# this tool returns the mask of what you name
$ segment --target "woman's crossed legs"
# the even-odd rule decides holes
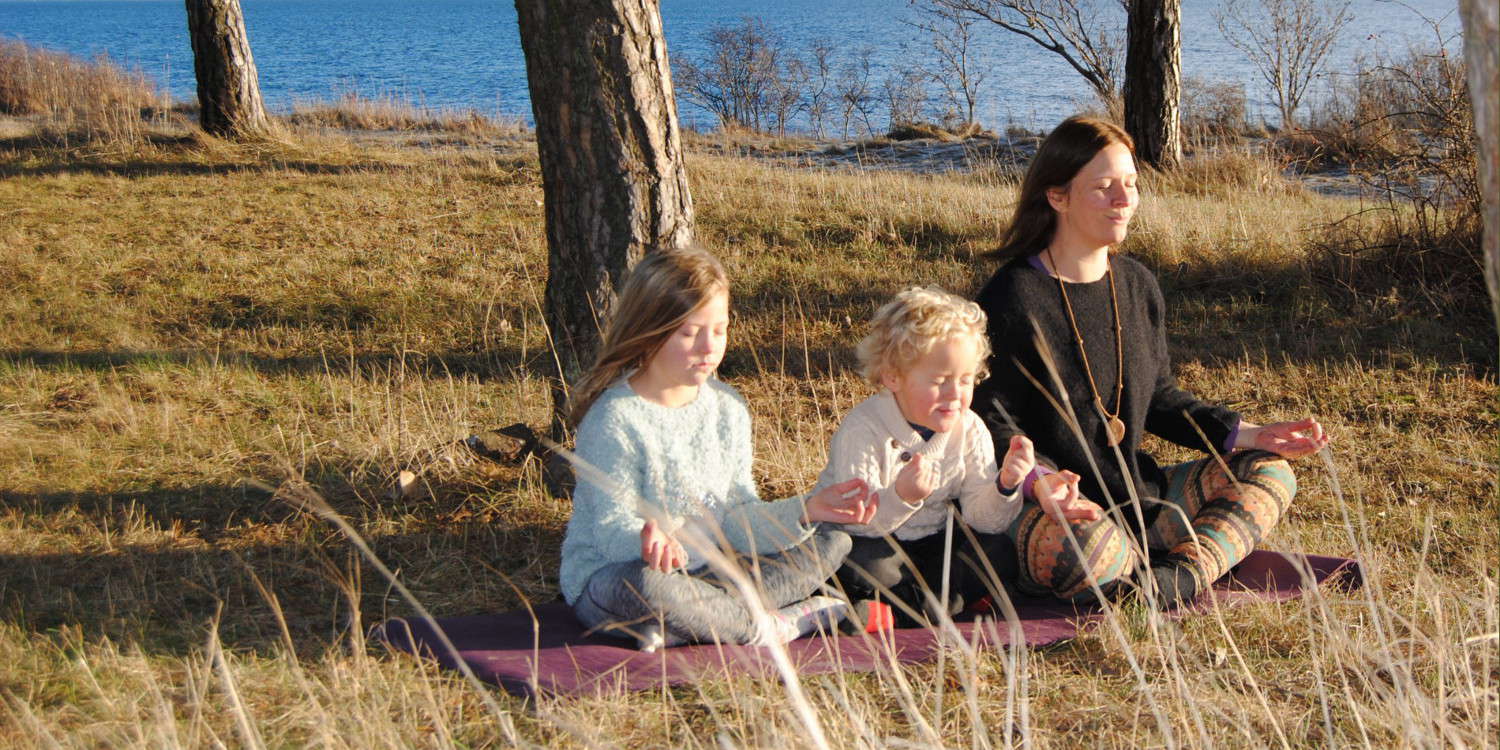
[[[1165,504],[1145,534],[1151,552],[1152,574],[1166,603],[1191,598],[1245,558],[1286,512],[1296,491],[1296,480],[1286,460],[1264,451],[1240,451],[1224,457],[1230,473],[1213,457],[1167,467],[1168,489]],[[1006,533],[1015,541],[1018,573],[1016,587],[1024,593],[1082,601],[1094,599],[1093,580],[1107,596],[1142,565],[1141,554],[1119,519],[1106,512],[1100,520],[1090,522],[1074,521],[1067,525],[1078,545],[1071,543],[1063,526],[1035,505],[1028,503]]]

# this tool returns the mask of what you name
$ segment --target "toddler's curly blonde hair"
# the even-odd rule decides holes
[[[879,386],[885,373],[904,373],[919,359],[939,344],[959,336],[972,336],[976,342],[980,361],[977,378],[982,379],[988,375],[986,365],[991,350],[986,335],[986,315],[976,303],[934,287],[911,287],[900,292],[890,301],[877,310],[871,322],[871,330],[859,343],[856,350],[863,378]]]

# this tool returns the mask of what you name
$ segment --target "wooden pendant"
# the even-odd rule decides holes
[[[1117,446],[1123,441],[1126,429],[1122,420],[1118,417],[1111,417],[1107,424],[1108,444],[1111,446]]]

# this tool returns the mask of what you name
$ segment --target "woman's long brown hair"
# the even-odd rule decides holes
[[[627,371],[644,366],[688,316],[718,293],[728,291],[728,280],[720,261],[702,248],[688,247],[651,252],[638,262],[622,287],[609,322],[604,332],[595,363],[572,392],[570,415],[572,425],[576,427],[601,393]]]
[[[1022,183],[1011,222],[1003,234],[1000,247],[987,256],[1006,262],[1014,258],[1039,252],[1051,242],[1056,228],[1056,213],[1048,201],[1047,190],[1066,187],[1082,168],[1107,146],[1117,143],[1126,146],[1134,156],[1134,140],[1119,126],[1106,120],[1083,116],[1073,116],[1062,122],[1043,140],[1031,162]]]

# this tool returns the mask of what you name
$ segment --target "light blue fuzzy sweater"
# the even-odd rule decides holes
[[[749,413],[742,399],[731,386],[710,378],[693,401],[680,407],[665,407],[638,396],[623,378],[601,393],[582,421],[577,432],[575,453],[597,472],[584,467],[574,469],[578,479],[573,498],[573,509],[562,548],[560,585],[567,603],[573,604],[591,575],[606,564],[641,558],[640,532],[647,514],[661,514],[672,522],[716,523],[735,549],[749,554],[769,554],[797,544],[813,532],[801,522],[804,498],[796,497],[767,503],[759,499],[751,474],[753,446]],[[686,544],[692,568],[705,561]]]

